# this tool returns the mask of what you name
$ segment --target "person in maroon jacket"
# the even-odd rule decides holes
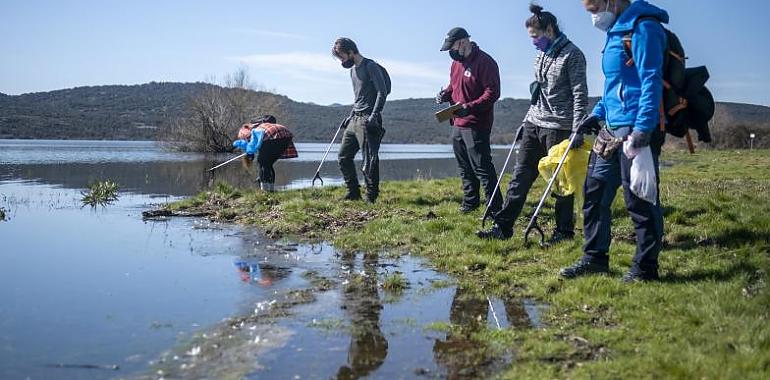
[[[493,213],[500,209],[502,202],[501,192],[494,192],[497,181],[497,175],[491,156],[490,135],[494,119],[494,105],[500,96],[500,78],[498,65],[493,58],[479,48],[477,44],[470,40],[470,36],[465,29],[457,27],[449,31],[440,51],[448,51],[453,61],[451,68],[450,84],[437,95],[436,102],[440,104],[448,102],[462,105],[451,122],[454,127],[452,139],[454,152],[459,166],[463,186],[464,198],[459,212],[470,213],[480,206],[480,185],[483,184],[487,201],[495,194],[490,209]]]

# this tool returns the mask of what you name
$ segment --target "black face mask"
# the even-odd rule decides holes
[[[352,68],[355,64],[355,62],[353,58],[350,58],[350,59],[343,61],[341,64],[343,68],[348,69]]]
[[[459,50],[455,50],[453,49],[449,51],[449,53],[450,57],[454,60],[460,62],[464,61],[465,57],[461,54],[460,54]]]

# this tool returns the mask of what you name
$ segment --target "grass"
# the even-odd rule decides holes
[[[620,194],[613,205],[612,275],[564,281],[555,276],[559,268],[573,263],[580,255],[581,241],[569,242],[546,249],[524,247],[520,231],[510,242],[481,241],[474,236],[482,210],[472,215],[461,215],[456,211],[462,196],[458,179],[384,183],[378,205],[339,201],[343,194],[342,188],[307,189],[269,194],[257,191],[238,191],[225,185],[168,207],[173,209],[206,209],[215,217],[260,227],[275,236],[286,236],[301,240],[329,240],[341,251],[408,252],[425,257],[442,271],[452,274],[463,287],[473,287],[491,294],[530,297],[549,305],[541,317],[544,329],[482,331],[478,339],[515,348],[513,363],[500,376],[506,378],[754,378],[770,377],[770,293],[767,272],[770,267],[770,151],[702,151],[696,154],[664,153],[660,196],[666,212],[665,248],[660,258],[661,282],[624,285],[619,280],[634,256],[633,228]],[[539,180],[527,203],[525,214],[532,211],[544,187]],[[553,229],[553,207],[549,204],[540,219],[547,232]],[[527,224],[526,215],[517,222],[519,230]]]
[[[401,293],[409,287],[409,282],[403,274],[398,272],[394,272],[394,273],[386,275],[383,279],[382,284],[382,288],[387,291],[395,293]]]
[[[99,206],[97,205],[105,206],[110,204],[118,199],[117,193],[118,195],[119,188],[117,184],[109,179],[105,181],[97,181],[89,185],[88,189],[82,193],[83,197],[80,199],[84,206],[87,205],[94,207]]]
[[[0,221],[5,221],[6,219],[6,210],[4,208],[0,207]]]

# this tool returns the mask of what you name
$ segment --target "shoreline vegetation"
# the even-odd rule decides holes
[[[667,152],[662,155],[661,197],[665,212],[665,247],[661,257],[661,282],[622,285],[620,278],[630,264],[634,251],[634,231],[620,195],[613,205],[613,243],[611,251],[611,275],[564,281],[557,277],[558,268],[571,264],[580,256],[581,238],[545,249],[524,246],[521,232],[545,185],[541,178],[532,190],[512,241],[484,241],[475,237],[483,210],[465,216],[456,212],[461,196],[459,179],[393,182],[384,182],[379,203],[344,202],[342,187],[311,188],[273,193],[236,189],[221,183],[197,196],[145,213],[145,217],[196,216],[255,227],[272,237],[312,242],[327,241],[343,252],[412,254],[425,258],[438,270],[452,275],[462,286],[501,296],[529,297],[548,305],[541,317],[543,328],[527,330],[510,329],[481,331],[477,338],[514,348],[512,364],[499,375],[505,378],[766,378],[770,372],[770,289],[767,285],[770,265],[770,150],[701,152],[694,155]],[[551,200],[540,218],[545,231],[553,230],[553,209]],[[392,280],[394,288],[405,286],[399,279]]]

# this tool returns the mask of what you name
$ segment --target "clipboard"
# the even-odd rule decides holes
[[[462,104],[455,104],[439,111],[435,113],[436,120],[440,123],[442,123],[454,117],[454,113],[461,108],[462,108]]]

